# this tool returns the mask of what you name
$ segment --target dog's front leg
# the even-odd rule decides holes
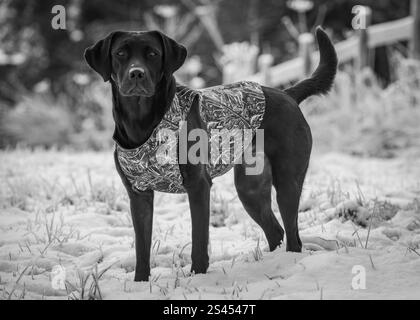
[[[135,233],[136,266],[135,273],[135,281],[147,281],[150,274],[150,251],[152,235],[153,211],[153,206],[154,192],[151,190],[140,192],[133,191],[130,183],[122,171],[121,167],[118,160],[117,152],[115,150],[114,155],[114,160],[118,174],[119,174],[128,194],[130,201],[130,209],[132,217],[132,221]]]
[[[187,191],[189,201],[192,223],[192,250],[191,257],[192,261],[191,272],[198,273],[204,273],[208,270],[209,263],[208,246],[209,236],[210,196],[211,180],[208,176],[205,170],[199,170],[200,174],[187,175],[192,178],[185,181],[184,186]],[[190,170],[197,172],[197,168]]]
[[[131,214],[135,233],[136,266],[134,281],[146,281],[149,279],[150,271],[150,252],[152,236],[153,210],[153,205],[154,191],[145,191],[143,192],[135,193],[133,192],[129,193]]]

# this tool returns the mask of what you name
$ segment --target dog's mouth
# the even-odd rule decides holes
[[[135,84],[126,90],[120,89],[121,94],[125,96],[139,96],[150,97],[154,95],[154,91],[153,89],[149,89],[139,85],[137,83]]]

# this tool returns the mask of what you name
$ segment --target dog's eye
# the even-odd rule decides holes
[[[120,57],[124,56],[125,54],[126,53],[122,50],[120,50],[116,52],[116,55]]]
[[[146,55],[149,57],[153,57],[157,56],[157,53],[153,51],[151,51]]]

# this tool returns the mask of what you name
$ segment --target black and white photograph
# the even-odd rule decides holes
[[[159,300],[159,304],[148,305],[160,319],[259,316],[264,311],[261,302],[276,306],[275,300],[420,300],[420,0],[118,0],[0,0],[0,300]]]

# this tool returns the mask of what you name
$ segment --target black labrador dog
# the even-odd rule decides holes
[[[234,179],[239,198],[250,216],[263,229],[271,251],[283,243],[284,231],[271,209],[271,189],[274,184],[277,196],[277,201],[286,232],[288,251],[300,252],[302,248],[298,230],[298,208],[303,184],[309,162],[312,145],[311,131],[298,106],[300,102],[312,95],[325,94],[329,91],[333,83],[337,67],[337,58],[335,50],[329,38],[321,28],[317,28],[316,35],[320,53],[320,63],[312,76],[283,91],[275,88],[261,86],[265,99],[265,112],[260,127],[264,132],[264,169],[260,175],[245,175],[246,164],[234,164]],[[85,50],[85,58],[89,66],[103,77],[104,81],[110,81],[113,95],[113,115],[115,122],[114,139],[124,148],[135,148],[145,143],[154,129],[161,121],[175,96],[176,82],[173,73],[182,66],[186,58],[187,50],[177,42],[158,31],[140,32],[126,32],[116,31]],[[192,222],[192,260],[191,273],[205,273],[209,265],[208,247],[209,233],[209,213],[211,180],[204,164],[178,164],[188,196]],[[152,232],[154,190],[134,190],[122,170],[115,151],[115,165],[129,196],[131,212],[135,233],[136,262],[135,281],[147,281],[150,274],[149,264]],[[192,106],[187,119],[188,130],[202,127],[197,109]]]

